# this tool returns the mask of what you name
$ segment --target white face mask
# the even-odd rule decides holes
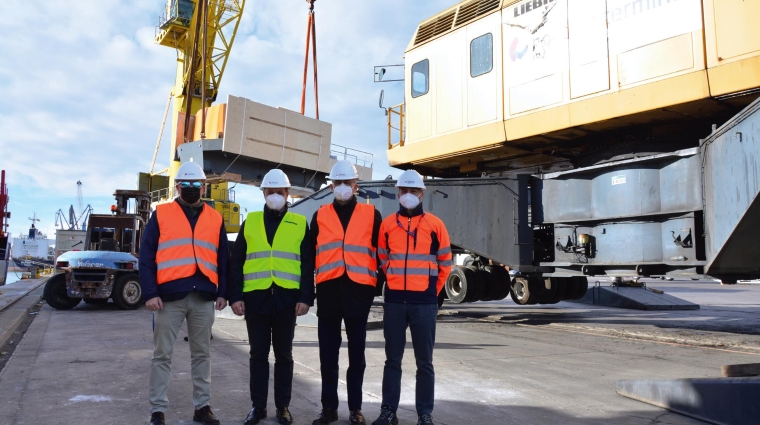
[[[417,207],[420,203],[420,199],[416,196],[410,193],[402,195],[399,199],[400,203],[404,208],[411,210]]]
[[[346,201],[350,200],[353,195],[353,188],[345,184],[342,184],[338,186],[334,186],[333,191],[335,198],[339,201]]]
[[[271,194],[266,197],[266,204],[268,208],[275,211],[279,211],[283,209],[287,200],[279,194],[275,194]]]

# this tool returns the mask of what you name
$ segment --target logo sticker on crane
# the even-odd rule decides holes
[[[626,176],[624,175],[620,175],[616,176],[613,176],[612,179],[612,185],[619,185],[626,184]]]

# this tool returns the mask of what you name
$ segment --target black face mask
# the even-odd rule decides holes
[[[182,188],[181,191],[180,198],[185,202],[190,205],[194,204],[200,200],[201,194],[200,188],[188,187],[190,188]]]

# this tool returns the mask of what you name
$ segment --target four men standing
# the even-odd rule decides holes
[[[339,161],[332,169],[329,177],[335,201],[322,207],[312,216],[311,233],[305,217],[288,211],[289,180],[283,171],[275,169],[265,175],[261,186],[267,202],[263,212],[249,213],[241,228],[232,251],[229,287],[226,287],[227,239],[221,216],[199,199],[206,179],[202,169],[192,162],[183,164],[177,177],[180,200],[159,206],[146,227],[140,257],[140,276],[147,307],[156,312],[155,349],[151,371],[151,425],[163,425],[172,349],[183,320],[187,317],[192,359],[195,410],[194,421],[210,424],[219,424],[208,406],[210,379],[209,339],[213,316],[213,299],[220,310],[226,305],[225,293],[235,314],[245,316],[250,346],[250,394],[253,408],[245,419],[245,425],[257,424],[266,417],[270,344],[275,350],[274,378],[276,415],[279,424],[293,424],[290,407],[293,372],[292,348],[296,316],[307,314],[313,303],[316,283],[319,346],[322,382],[322,411],[312,424],[327,424],[338,420],[338,358],[342,341],[341,328],[344,323],[348,340],[349,365],[346,376],[350,424],[367,424],[361,412],[367,320],[377,287],[387,275],[384,309],[385,362],[381,413],[373,425],[398,424],[396,413],[400,399],[401,365],[409,327],[417,366],[416,405],[420,425],[433,424],[434,380],[433,357],[438,296],[449,274],[452,256],[448,233],[441,220],[422,209],[421,201],[425,187],[422,177],[415,171],[405,171],[397,182],[400,211],[384,219],[372,205],[356,202],[358,171],[349,161]]]

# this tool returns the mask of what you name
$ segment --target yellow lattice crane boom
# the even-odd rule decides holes
[[[167,0],[166,8],[159,21],[155,39],[157,44],[175,49],[177,54],[177,67],[175,81],[169,101],[173,101],[170,164],[167,169],[154,173],[151,166],[150,176],[168,173],[168,186],[160,197],[169,200],[173,198],[174,177],[180,165],[177,154],[177,147],[183,143],[194,141],[191,126],[194,116],[200,112],[202,117],[196,125],[200,126],[200,139],[205,138],[206,113],[216,98],[245,5],[245,0]],[[211,185],[204,199],[222,213],[228,231],[235,232],[239,229],[239,206],[230,198],[226,182],[219,181]]]

